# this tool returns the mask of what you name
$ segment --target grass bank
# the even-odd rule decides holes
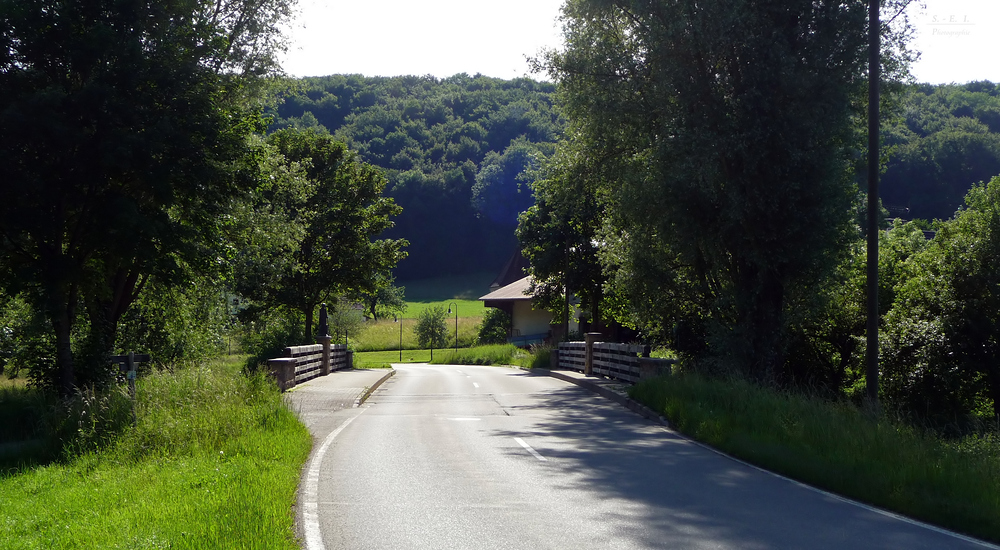
[[[509,344],[498,345],[478,346],[467,348],[461,348],[456,352],[452,349],[435,349],[432,358],[429,350],[403,350],[401,361],[399,351],[360,352],[355,354],[355,367],[360,368],[388,368],[391,363],[418,363],[480,365],[516,365],[528,368],[548,368],[551,348],[542,346],[526,351]]]
[[[967,438],[953,441],[943,440],[886,419],[871,419],[849,404],[838,405],[822,400],[762,389],[743,380],[711,380],[690,373],[638,383],[630,391],[631,397],[664,414],[681,432],[739,458],[809,484],[921,520],[992,541],[1000,541],[1000,440],[996,436]]]
[[[437,364],[497,365],[514,365],[526,368],[549,368],[551,347],[547,346],[534,346],[528,351],[509,344],[494,345],[477,346],[456,351],[450,349],[445,353],[436,355],[432,363]]]
[[[105,444],[90,445],[92,438],[85,437],[59,461],[0,476],[3,505],[0,512],[4,548],[32,549],[69,548],[299,548],[294,537],[292,507],[301,466],[307,458],[311,443],[307,430],[286,407],[280,394],[264,376],[246,377],[239,373],[244,358],[236,356],[197,368],[153,374],[137,381],[136,423]],[[118,397],[88,401],[93,408],[111,407]],[[88,431],[87,418],[100,416],[92,412],[79,415],[80,430]]]

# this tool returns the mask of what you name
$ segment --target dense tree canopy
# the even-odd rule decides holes
[[[991,416],[1000,415],[1000,274],[996,267],[1000,261],[1000,176],[987,183],[973,187],[965,198],[966,205],[953,219],[938,225],[936,235],[925,247],[898,264],[901,275],[894,286],[895,304],[885,319],[887,329],[881,343],[885,360],[886,395],[903,409],[936,420],[936,424],[955,424],[976,411],[980,403],[989,403]]]
[[[332,302],[342,295],[377,292],[387,279],[390,271],[405,255],[406,240],[377,238],[393,224],[391,217],[398,215],[401,209],[382,193],[386,182],[380,171],[360,159],[328,134],[315,130],[284,129],[271,134],[267,140],[277,158],[279,171],[267,173],[254,203],[245,220],[249,237],[247,245],[237,254],[235,288],[241,295],[251,299],[260,307],[284,306],[299,311],[305,319],[305,335],[312,335],[313,315],[320,302]],[[286,239],[275,239],[275,235],[288,235]],[[269,229],[260,232],[260,223]]]
[[[515,165],[523,168],[551,152],[553,143],[561,133],[564,122],[553,106],[554,85],[526,79],[506,80],[461,74],[445,79],[409,76],[388,78],[345,75],[301,79],[298,89],[284,98],[272,127],[324,127],[359,153],[363,161],[383,168],[389,181],[387,192],[404,210],[386,236],[410,240],[409,257],[395,272],[400,281],[440,275],[499,270],[517,245],[512,231],[517,214],[532,205],[530,189]]]
[[[884,131],[884,140],[890,147],[890,155],[880,195],[893,215],[905,218],[949,219],[963,203],[963,198],[974,183],[985,181],[1000,173],[1000,90],[991,82],[973,82],[963,85],[921,85],[913,87],[902,99],[900,116]]]
[[[643,321],[665,334],[676,327],[715,357],[759,379],[774,380],[783,369],[789,323],[789,304],[829,275],[852,234],[850,161],[857,134],[856,120],[865,83],[865,6],[864,2],[769,1],[677,2],[572,0],[564,7],[567,50],[549,54],[542,62],[558,82],[570,125],[569,138],[579,141],[607,190],[608,223],[602,241],[611,264],[605,266],[630,296],[634,312],[653,314]],[[888,78],[899,77],[906,55],[886,55]],[[888,45],[900,44],[892,34]]]
[[[138,295],[150,274],[174,278],[187,267],[214,263],[206,248],[213,245],[220,214],[238,188],[235,170],[245,152],[245,135],[256,127],[255,77],[274,71],[276,50],[280,45],[279,23],[289,15],[291,0],[202,0],[57,2],[52,0],[1,0],[0,9],[0,161],[4,166],[4,185],[0,187],[0,263],[8,290],[25,292],[50,321],[57,345],[58,384],[65,393],[77,384],[100,382],[107,374],[102,358],[110,352],[118,320]],[[88,343],[75,352],[70,339],[82,301],[91,327]],[[74,356],[82,353],[91,369],[76,369]]]

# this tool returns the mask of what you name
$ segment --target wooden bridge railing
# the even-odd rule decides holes
[[[676,360],[649,358],[649,346],[596,341],[600,333],[588,333],[586,342],[564,342],[559,344],[554,367],[560,369],[577,370],[589,375],[598,375],[633,383],[643,379],[669,373]]]
[[[317,338],[317,344],[286,347],[281,357],[268,360],[268,367],[271,374],[276,380],[282,391],[286,391],[298,384],[317,377],[326,375],[333,371],[353,367],[353,352],[349,350],[346,344],[331,344],[332,339],[327,333],[327,313],[325,303],[320,310],[320,320],[319,333],[325,335]]]

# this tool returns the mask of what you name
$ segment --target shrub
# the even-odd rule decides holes
[[[499,309],[493,308],[487,308],[482,320],[478,328],[476,345],[503,344],[507,342],[508,329],[511,322],[510,316],[505,312]]]
[[[537,368],[542,369],[548,369],[552,367],[551,362],[551,354],[553,347],[549,345],[536,345],[531,346],[530,351],[530,355],[522,362],[522,366],[531,369]]]
[[[445,321],[446,312],[442,306],[434,306],[426,309],[420,313],[416,330],[418,342],[421,347],[430,347],[441,348],[445,346],[447,335],[447,329]]]
[[[249,356],[246,362],[246,370],[255,371],[259,365],[266,363],[268,359],[280,357],[285,347],[302,344],[306,341],[303,334],[304,328],[304,322],[298,314],[286,312],[278,310],[268,317],[262,317],[246,326],[246,330],[242,339],[243,348]]]

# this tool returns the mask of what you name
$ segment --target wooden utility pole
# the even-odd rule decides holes
[[[878,190],[879,168],[879,138],[880,126],[879,122],[880,80],[880,31],[879,0],[869,0],[869,84],[868,107],[868,171],[867,278],[867,306],[866,392],[869,404],[873,411],[877,411],[879,404],[879,373],[878,332],[879,318],[878,295],[878,277],[879,197]]]

